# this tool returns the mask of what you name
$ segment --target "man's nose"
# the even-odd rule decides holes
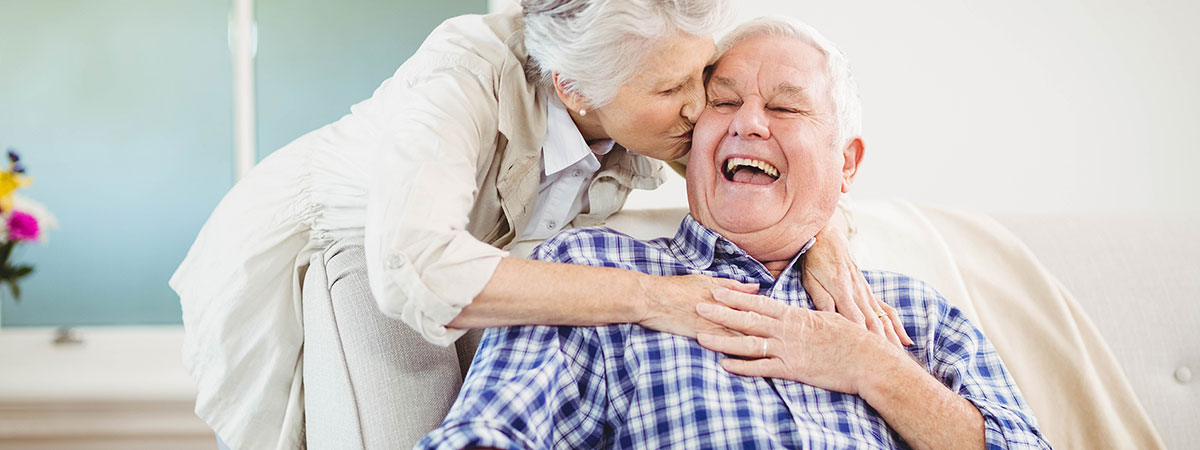
[[[730,125],[730,134],[734,136],[739,136],[745,138],[751,138],[766,139],[770,137],[769,124],[769,120],[761,106],[754,104],[755,102],[747,101],[737,109]]]
[[[690,83],[685,87],[686,91],[686,99],[681,109],[681,115],[687,119],[690,123],[695,124],[705,107],[706,99],[706,95],[702,81],[698,80]]]

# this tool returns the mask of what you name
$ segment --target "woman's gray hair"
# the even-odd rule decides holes
[[[526,70],[529,79],[543,89],[553,92],[553,74],[557,72],[565,88],[582,96],[594,107],[602,106],[613,100],[620,86],[632,78],[643,57],[657,39],[678,31],[691,35],[704,36],[714,35],[728,26],[732,17],[729,0],[522,0],[526,48],[529,54]]]
[[[816,29],[797,19],[785,16],[776,15],[757,18],[740,25],[722,39],[718,45],[718,55],[722,55],[739,42],[753,38],[764,36],[790,38],[797,39],[812,45],[826,57],[826,68],[832,84],[830,94],[835,104],[837,120],[837,134],[834,141],[839,151],[851,138],[861,137],[862,127],[862,107],[856,83],[851,72],[847,57],[834,43],[823,36]]]

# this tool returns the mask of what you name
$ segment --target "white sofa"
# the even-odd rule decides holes
[[[957,305],[956,297],[970,297],[972,314],[981,315],[982,328],[996,344],[1034,409],[1046,435],[1057,448],[1195,448],[1200,440],[1200,372],[1200,301],[1200,220],[1126,216],[1031,215],[998,217],[999,224],[987,216],[891,201],[857,203],[854,215],[859,230],[853,242],[860,267],[901,271],[929,281]],[[448,349],[429,345],[402,324],[380,314],[368,290],[361,242],[340,242],[313,258],[304,286],[304,378],[307,442],[311,449],[367,449],[406,448],[439,423],[455,397],[479,339],[475,332]],[[1007,304],[1022,293],[1059,285],[1051,278],[1023,280],[1011,289],[988,285],[1004,277],[970,267],[970,259],[1025,268],[1047,268],[1067,291],[1017,307]],[[609,220],[609,226],[646,238],[672,234],[685,210],[626,211]]]

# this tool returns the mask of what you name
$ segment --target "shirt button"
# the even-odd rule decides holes
[[[1192,372],[1188,367],[1184,366],[1185,367],[1180,367],[1175,371],[1174,375],[1177,381],[1181,383],[1187,383],[1191,381],[1192,377]]]
[[[580,177],[582,172],[578,169],[576,169],[571,172],[571,176],[574,177]]]
[[[556,221],[550,221],[546,223],[546,228],[551,230],[555,229],[557,225]]]
[[[387,268],[392,269],[397,269],[403,266],[404,262],[403,258],[399,255],[393,254],[388,257],[385,262]]]

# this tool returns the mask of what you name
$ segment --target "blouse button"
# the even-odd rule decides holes
[[[1178,382],[1185,384],[1191,381],[1192,377],[1192,373],[1189,367],[1184,366],[1177,368],[1174,374],[1175,377]]]
[[[556,228],[557,224],[557,223],[553,220],[546,223],[546,228],[552,230]]]
[[[397,269],[403,266],[404,262],[403,258],[399,255],[394,254],[389,256],[385,262],[387,268],[392,269]]]
[[[574,177],[578,177],[582,174],[581,170],[577,169],[576,169],[571,172],[571,176]]]

